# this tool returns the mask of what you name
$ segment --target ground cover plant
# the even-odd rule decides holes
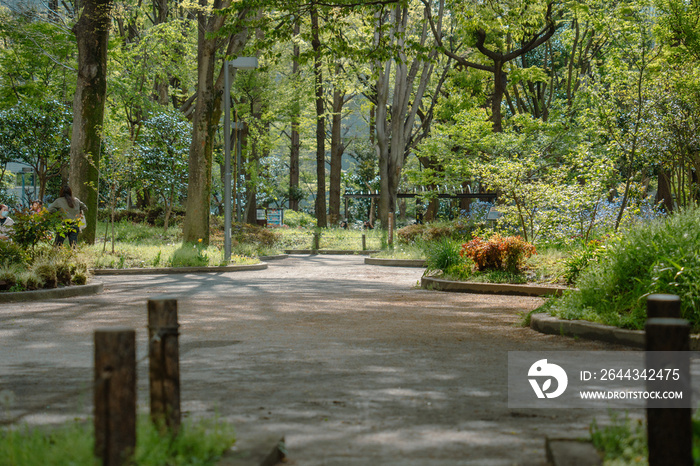
[[[233,427],[228,423],[215,419],[204,419],[197,421],[185,420],[178,436],[161,435],[146,416],[141,416],[137,426],[137,443],[133,463],[139,466],[187,465],[196,466],[215,465],[222,455],[235,441]],[[82,465],[97,465],[101,463],[93,456],[94,448],[94,429],[91,422],[75,421],[54,428],[42,427],[17,426],[0,430],[0,457],[3,463],[9,466]]]
[[[630,418],[626,413],[622,416],[616,412],[612,412],[610,424],[600,425],[594,420],[590,427],[591,442],[602,455],[605,466],[644,465],[648,464],[648,455],[646,426],[643,420]],[[692,428],[693,436],[692,445],[694,464],[700,464],[700,421],[697,410],[692,419]]]
[[[682,317],[688,320],[695,331],[700,330],[700,208],[689,208],[665,218],[655,220],[627,231],[603,243],[579,273],[576,283],[578,289],[570,291],[560,298],[551,298],[540,310],[565,319],[584,319],[625,328],[642,329],[646,320],[646,296],[653,293],[666,293],[678,295],[681,299]]]

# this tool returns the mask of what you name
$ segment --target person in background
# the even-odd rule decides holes
[[[43,201],[37,199],[37,200],[32,201],[30,208],[31,213],[33,214],[37,214],[41,212],[43,208]]]
[[[4,204],[0,204],[0,240],[8,240],[10,239],[9,235],[12,230],[12,226],[15,222],[9,217],[9,206]]]
[[[59,196],[54,202],[49,205],[48,210],[51,213],[61,211],[68,230],[66,233],[56,233],[55,245],[60,245],[64,244],[66,236],[68,237],[70,246],[75,246],[79,230],[79,219],[82,215],[83,211],[87,211],[87,206],[76,197],[72,197],[72,190],[68,185],[64,185],[61,189]]]

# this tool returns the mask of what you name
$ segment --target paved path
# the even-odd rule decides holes
[[[293,256],[282,261],[273,261],[265,271],[188,275],[104,277],[105,293],[96,296],[0,306],[0,390],[10,389],[17,395],[9,415],[40,404],[39,412],[25,419],[33,423],[58,422],[91,412],[92,334],[98,327],[126,325],[137,329],[138,357],[146,355],[146,298],[167,294],[179,298],[183,412],[192,417],[218,414],[233,422],[241,433],[271,432],[286,435],[291,464],[302,465],[532,465],[545,463],[543,446],[545,434],[585,434],[593,416],[604,417],[605,413],[582,410],[512,410],[507,408],[507,352],[511,350],[585,350],[622,349],[611,345],[543,335],[519,326],[519,314],[541,304],[540,298],[506,297],[434,292],[415,288],[423,269],[365,266],[361,256]],[[139,368],[139,408],[148,410],[147,369],[144,363]],[[46,400],[55,395],[79,391],[84,393],[46,406]]]

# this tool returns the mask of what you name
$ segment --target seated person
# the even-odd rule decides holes
[[[12,231],[12,226],[15,222],[9,217],[9,206],[0,203],[0,240],[9,240],[11,236],[9,236]]]

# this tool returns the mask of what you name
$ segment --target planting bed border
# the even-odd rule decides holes
[[[559,296],[569,288],[561,286],[551,286],[520,284],[504,284],[452,281],[429,277],[421,277],[421,288],[425,289],[442,291],[487,294],[514,295],[527,296]]]
[[[90,272],[95,275],[145,275],[168,274],[206,273],[212,273],[265,270],[269,266],[265,263],[260,264],[244,265],[214,266],[198,267],[172,267],[150,268],[103,269],[94,269]]]
[[[413,267],[420,268],[425,267],[426,259],[399,259],[377,258],[373,258],[369,257],[364,259],[364,263],[367,265],[390,266],[397,267]]]
[[[560,319],[544,313],[531,315],[530,328],[541,333],[556,335],[570,336],[611,343],[620,344],[640,349],[645,349],[645,332],[642,330],[630,330],[588,321],[578,320],[568,320]],[[690,337],[690,351],[700,351],[700,335],[693,333]]]
[[[331,250],[321,249],[317,250],[307,249],[289,249],[285,250],[285,254],[294,255],[366,255],[375,254],[381,252],[377,250],[367,250],[363,251],[345,250]]]
[[[85,285],[76,285],[57,288],[17,292],[4,292],[0,293],[0,304],[22,302],[47,300],[94,295],[102,292],[104,288],[103,283],[99,282]]]

